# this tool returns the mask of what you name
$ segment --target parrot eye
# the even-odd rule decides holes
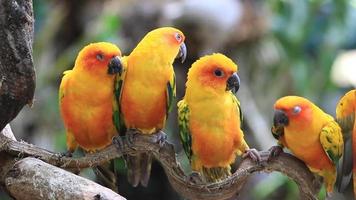
[[[104,60],[104,55],[102,53],[98,53],[96,56],[97,60],[102,61]]]
[[[293,109],[293,114],[297,114],[301,112],[301,110],[302,110],[300,106],[295,106]]]
[[[175,35],[175,39],[180,43],[181,42],[183,37],[182,36],[181,34],[177,33]]]
[[[217,77],[223,77],[224,76],[224,72],[222,70],[218,69],[217,69],[214,71],[214,75]]]

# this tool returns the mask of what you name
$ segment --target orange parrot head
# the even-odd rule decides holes
[[[313,105],[310,101],[305,98],[297,96],[287,96],[281,98],[277,100],[274,106],[275,110],[273,119],[274,127],[276,130],[280,129],[284,127],[291,126],[297,127],[304,124],[308,124],[310,121],[312,117],[312,109],[313,109],[312,105]]]
[[[340,100],[337,105],[336,110],[336,119],[340,126],[342,127],[344,134],[351,130],[355,127],[354,130],[355,132],[356,130],[355,116],[356,110],[356,90],[352,90],[348,92],[340,99]]]
[[[108,75],[112,76],[117,73],[121,73],[122,69],[121,60],[120,62],[121,53],[120,49],[115,45],[110,43],[104,42],[100,42],[94,43],[88,45],[82,49],[79,53],[77,58],[75,62],[75,66],[72,70],[79,70],[92,73],[98,75]]]
[[[338,103],[336,109],[336,114],[337,118],[340,118],[348,116],[354,113],[356,108],[356,90],[351,90],[342,97]]]
[[[215,92],[220,93],[227,91],[231,91],[235,94],[238,90],[240,85],[240,79],[237,73],[238,66],[229,58],[224,55],[219,53],[214,54],[205,56],[201,58],[194,63],[193,64],[188,73],[188,80],[187,85],[193,83],[197,84],[202,88],[206,88],[213,89]]]
[[[153,30],[146,34],[146,35],[136,47],[138,49],[148,49],[151,51],[155,51],[165,60],[171,63],[172,58],[181,58],[182,63],[186,60],[187,51],[186,46],[184,42],[185,40],[185,35],[179,30],[175,28],[171,27],[163,27],[159,28]]]

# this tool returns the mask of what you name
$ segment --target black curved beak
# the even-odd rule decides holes
[[[236,72],[234,73],[228,78],[227,83],[226,90],[230,90],[234,93],[235,93],[239,90],[240,84],[240,79],[237,73]]]
[[[283,127],[288,125],[289,124],[289,120],[287,116],[284,111],[280,110],[275,110],[273,120],[273,125],[276,127]]]
[[[178,55],[177,55],[176,59],[179,58],[181,58],[181,62],[182,64],[185,60],[187,55],[187,49],[185,43],[183,42],[180,46]]]
[[[122,72],[123,68],[120,58],[117,56],[115,56],[115,57],[111,59],[108,65],[108,74],[112,74],[111,75],[119,73],[120,75]]]

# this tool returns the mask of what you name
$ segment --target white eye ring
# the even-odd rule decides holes
[[[293,114],[297,114],[301,112],[302,110],[303,109],[299,106],[295,106],[293,109]]]
[[[181,34],[177,33],[176,32],[175,37],[178,42],[181,42],[182,41],[182,37]]]
[[[104,59],[104,55],[102,53],[98,53],[96,56],[96,57],[99,61],[103,61]]]

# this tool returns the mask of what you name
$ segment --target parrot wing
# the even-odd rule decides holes
[[[122,57],[121,62],[123,68],[122,72],[117,74],[115,78],[114,94],[113,107],[113,121],[117,130],[118,131],[120,135],[124,135],[126,131],[126,128],[123,116],[121,110],[120,106],[121,104],[121,97],[124,81],[127,69],[127,57]]]
[[[60,85],[59,92],[59,101],[60,109],[62,109],[62,100],[68,88],[68,84],[72,70],[67,70],[63,72],[64,77],[63,75]],[[72,132],[66,127],[66,137],[67,149],[70,153],[74,152],[78,145],[76,141]]]
[[[238,111],[237,115],[238,113],[240,121],[240,126],[242,126],[243,120],[243,116],[240,103],[236,96],[232,93],[230,91],[230,93],[232,97],[233,101],[237,108],[237,113]]]
[[[280,140],[283,135],[284,137],[284,129],[285,128],[281,127],[272,126],[271,131],[272,135],[275,139]]]
[[[62,78],[59,90],[59,102],[61,102],[61,99],[64,97],[65,93],[65,88],[67,88],[67,84],[69,79],[69,76],[72,70],[67,70],[63,72],[63,76],[64,75]]]
[[[113,110],[113,114],[112,119],[116,129],[120,136],[124,136],[126,132],[126,128],[120,106],[121,97],[124,81],[127,69],[127,57],[123,57],[120,60],[123,68],[121,73],[118,73],[115,77],[114,85]],[[93,169],[100,182],[107,186],[114,191],[117,192],[117,187],[119,176],[119,171],[121,167],[120,162],[120,158],[109,161],[111,162],[97,166]]]
[[[278,145],[282,147],[283,149],[283,147],[287,147],[287,144],[285,140],[284,133],[284,127],[280,126],[281,127],[272,126],[271,131],[273,137],[278,140]]]
[[[320,141],[323,148],[330,160],[336,165],[337,165],[338,161],[342,155],[343,150],[344,146],[343,141],[341,129],[338,124],[334,121],[332,121],[322,128],[320,135]]]
[[[283,147],[287,146],[285,141],[284,134],[284,127],[282,126],[277,126],[273,125],[271,129],[272,136],[277,140],[278,140],[278,145],[282,147]]]
[[[351,137],[351,134],[354,126],[355,120],[355,114],[353,113],[349,115],[341,118],[336,118],[337,123],[339,124],[342,130],[342,132],[344,139],[347,139]]]
[[[167,82],[166,95],[166,100],[167,98],[166,107],[166,117],[168,117],[168,113],[171,111],[174,99],[176,98],[176,80],[174,72],[172,76],[172,77],[168,83]]]
[[[179,133],[183,148],[189,160],[190,162],[193,154],[192,149],[192,140],[191,135],[189,129],[189,117],[190,113],[188,105],[184,99],[178,102],[178,117]]]

